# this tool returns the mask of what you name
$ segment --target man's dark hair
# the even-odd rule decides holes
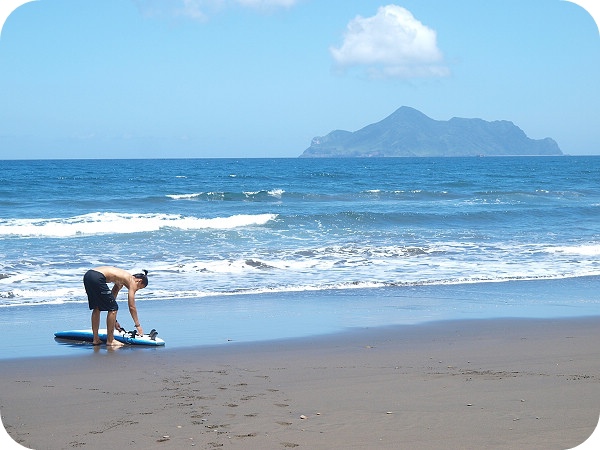
[[[142,279],[145,287],[148,285],[148,276],[147,278],[148,271],[144,269],[143,268],[143,273],[138,273],[133,275],[135,278]]]

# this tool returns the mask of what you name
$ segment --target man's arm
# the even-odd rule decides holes
[[[117,296],[123,285],[119,283],[115,283],[113,286],[112,290],[112,294],[116,301]]]
[[[129,311],[134,322],[134,326],[136,327],[138,334],[143,335],[143,330],[139,321],[137,310],[135,302],[135,295],[136,289],[132,286],[128,291],[128,303]]]
[[[113,286],[112,290],[111,290],[113,298],[116,300],[117,296],[123,285],[119,283],[115,283]],[[117,321],[115,317],[115,329],[119,331],[123,330],[122,329],[121,325],[119,324],[118,319]]]

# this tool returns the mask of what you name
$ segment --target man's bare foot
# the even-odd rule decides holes
[[[121,342],[116,340],[113,340],[113,341],[109,343],[108,340],[106,344],[108,346],[106,347],[117,348],[124,346],[125,345]]]
[[[92,344],[94,346],[98,346],[102,344],[102,341],[93,341]]]

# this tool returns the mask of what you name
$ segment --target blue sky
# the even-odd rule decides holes
[[[41,0],[22,5],[7,18],[0,37],[0,159],[27,158],[229,157],[297,157],[310,145],[311,139],[337,129],[354,131],[384,118],[402,106],[412,106],[435,120],[463,117],[513,121],[531,138],[553,137],[566,154],[600,154],[600,34],[592,16],[578,5],[560,0],[400,0],[394,3],[366,0]]]

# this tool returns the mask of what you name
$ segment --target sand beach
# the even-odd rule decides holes
[[[339,333],[291,339],[139,352],[90,347],[71,356],[7,359],[0,366],[0,408],[4,425],[11,437],[25,447],[39,449],[163,448],[318,449],[484,449],[566,449],[578,446],[591,435],[598,422],[600,410],[599,317],[555,319],[510,319],[438,321],[426,324],[352,329]]]

